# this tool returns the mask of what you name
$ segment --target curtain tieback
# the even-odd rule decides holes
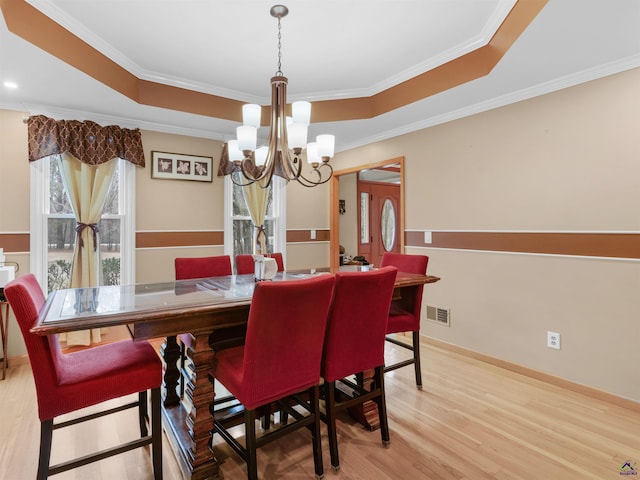
[[[84,242],[81,236],[82,232],[87,228],[91,229],[93,233],[94,251],[98,250],[97,249],[97,235],[99,231],[98,226],[96,223],[89,224],[78,222],[76,228],[76,232],[78,236],[80,248],[84,248]]]
[[[256,238],[256,243],[259,249],[260,247],[260,239],[261,237],[266,239],[266,232],[264,224],[259,226],[255,225],[253,226],[257,229]],[[262,253],[267,253],[265,252],[259,252]]]

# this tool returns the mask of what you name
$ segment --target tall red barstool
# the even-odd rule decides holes
[[[35,381],[39,416],[41,424],[40,446],[37,479],[44,480],[49,476],[82,466],[120,453],[151,444],[154,476],[156,480],[162,479],[162,448],[161,403],[162,361],[149,342],[126,340],[65,354],[61,351],[57,335],[41,336],[31,333],[45,302],[44,295],[34,275],[27,273],[6,285],[5,292],[23,336]],[[54,430],[124,410],[137,406],[141,438],[99,452],[51,466],[50,457]],[[134,393],[138,393],[137,401],[71,420],[54,423],[55,417]],[[147,422],[148,418],[147,393],[151,389],[151,435],[148,434]]]
[[[412,343],[408,344],[393,337],[387,336],[386,341],[412,351],[412,358],[385,366],[385,373],[409,365],[414,365],[414,369],[417,389],[422,390],[420,351],[420,338],[419,334],[423,291],[424,285],[415,286],[402,288],[401,298],[392,300],[389,314],[387,328],[387,334],[406,332],[412,332]],[[401,272],[413,273],[425,275],[427,270],[428,256],[391,253],[384,252],[380,267],[389,266],[394,266]]]
[[[300,280],[276,282],[261,282],[256,284],[250,308],[245,344],[224,350],[216,354],[215,367],[211,374],[214,385],[218,381],[239,401],[244,411],[245,442],[244,446],[233,436],[234,431],[214,411],[214,434],[219,434],[247,464],[248,479],[257,480],[257,449],[299,428],[306,427],[311,431],[316,478],[322,478],[323,472],[320,432],[319,394],[320,368],[327,316],[332,296],[334,277],[330,275],[319,275],[315,277]],[[295,420],[266,431],[259,437],[256,433],[256,420],[261,414],[259,409],[272,404]],[[298,393],[306,393],[308,398],[304,397]]]
[[[334,297],[327,326],[321,374],[324,381],[323,388],[327,415],[322,418],[327,423],[332,467],[336,471],[340,467],[338,448],[336,418],[338,412],[370,400],[377,404],[382,441],[386,446],[390,440],[384,388],[384,351],[387,317],[394,287],[397,270],[393,266],[366,272],[340,272],[335,275]],[[354,382],[349,378],[353,375],[362,377],[367,370],[374,370],[371,384],[365,387],[361,382]]]

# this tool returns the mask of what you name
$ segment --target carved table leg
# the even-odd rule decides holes
[[[184,478],[190,480],[201,480],[213,478],[219,478],[219,469],[209,444],[211,438],[210,433],[213,428],[213,422],[209,412],[209,406],[213,401],[214,396],[208,377],[208,371],[211,367],[214,353],[209,346],[209,333],[196,334],[191,346],[186,352],[190,360],[189,364],[190,376],[185,381],[185,392],[183,401],[174,406],[164,405],[163,412],[167,434],[175,452]]]
[[[193,469],[194,477],[201,478],[194,473],[200,472],[218,475],[218,466],[211,448],[209,447],[213,422],[209,409],[214,399],[214,394],[208,377],[208,373],[212,365],[214,353],[210,347],[208,334],[198,334],[193,346],[194,350],[189,349],[188,352],[191,356],[193,369],[191,379],[186,385],[185,394],[191,401],[191,410],[187,418],[188,431],[192,442],[189,454]]]
[[[351,416],[369,430],[373,431],[380,427],[377,407],[376,403],[370,400],[349,408],[348,410]],[[373,380],[374,370],[367,370],[367,371],[357,374],[356,379],[357,383],[362,386],[365,390],[370,391]]]
[[[180,348],[177,343],[176,336],[170,336],[165,339],[161,349],[166,368],[164,375],[164,387],[163,391],[165,396],[164,403],[165,406],[176,406],[180,404],[180,399],[176,390],[180,376],[180,372],[178,368],[177,363],[180,357]]]

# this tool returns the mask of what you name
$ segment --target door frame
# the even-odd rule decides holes
[[[400,168],[400,203],[399,208],[400,220],[399,218],[400,232],[399,236],[400,242],[400,251],[404,254],[405,240],[405,199],[404,160],[404,156],[356,166],[340,170],[335,170],[330,180],[330,260],[329,264],[332,269],[339,267],[339,247],[340,243],[339,220],[339,176],[356,173],[362,170],[382,167],[394,164],[398,164]]]

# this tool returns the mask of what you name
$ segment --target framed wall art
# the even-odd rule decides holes
[[[152,165],[151,174],[152,178],[165,179],[202,181],[207,182],[212,182],[212,170],[213,158],[211,157],[189,155],[165,152],[152,151]]]

